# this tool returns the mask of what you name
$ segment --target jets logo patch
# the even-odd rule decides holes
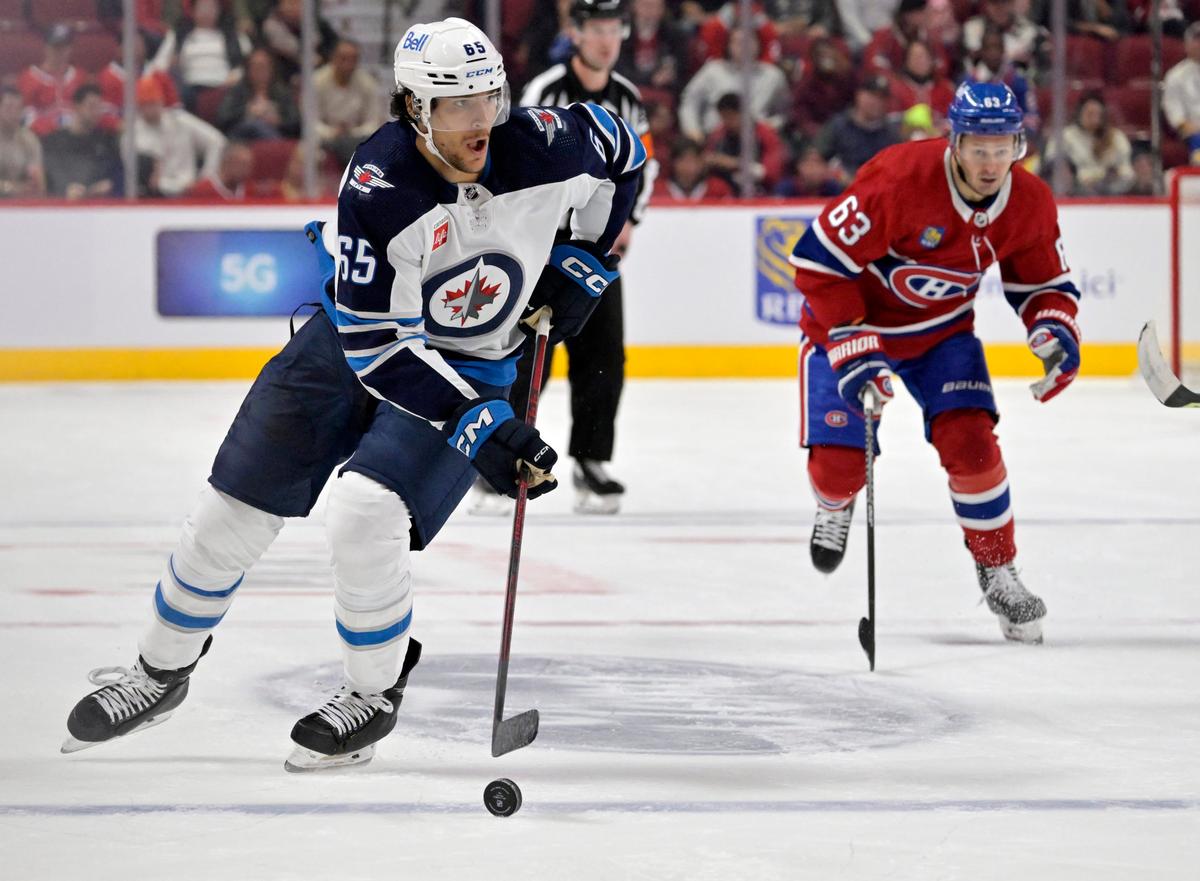
[[[426,327],[433,335],[455,337],[472,336],[487,333],[499,327],[512,312],[521,296],[525,276],[518,262],[507,254],[491,252],[469,258],[433,276],[422,284]]]
[[[393,188],[394,185],[384,180],[383,173],[380,168],[372,164],[355,165],[352,174],[348,180],[350,186],[364,193],[370,193],[375,188],[386,189]]]
[[[527,113],[533,121],[538,130],[545,134],[547,147],[551,145],[555,137],[557,130],[563,129],[564,125],[561,119],[555,111],[545,108],[535,107],[526,109]]]

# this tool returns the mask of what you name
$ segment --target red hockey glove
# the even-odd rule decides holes
[[[1063,391],[1077,377],[1081,362],[1079,329],[1075,321],[1067,312],[1057,309],[1042,309],[1031,318],[1028,340],[1029,349],[1043,362],[1045,376],[1030,386],[1035,399],[1042,402],[1048,401]]]

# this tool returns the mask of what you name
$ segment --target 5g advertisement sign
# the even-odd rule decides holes
[[[156,239],[157,310],[161,316],[216,317],[271,316],[289,316],[299,305],[320,300],[318,272],[313,248],[302,231],[296,230],[160,230]]]

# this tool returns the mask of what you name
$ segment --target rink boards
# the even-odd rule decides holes
[[[0,241],[5,242],[8,289],[36,307],[36,320],[6,322],[0,329],[0,380],[250,377],[287,336],[286,311],[280,304],[306,286],[297,281],[312,270],[304,250],[279,232],[298,230],[306,221],[330,212],[329,206],[47,206],[0,206]],[[745,205],[655,206],[635,234],[632,251],[623,265],[629,375],[649,377],[785,377],[795,373],[798,295],[792,290],[786,256],[821,203],[759,203]],[[1086,300],[1081,321],[1085,337],[1084,373],[1096,376],[1128,376],[1136,367],[1134,344],[1143,321],[1152,318],[1169,327],[1169,207],[1159,199],[1116,202],[1070,201],[1061,207],[1061,227],[1073,275]],[[987,345],[991,368],[997,376],[1037,375],[1041,367],[1023,346],[1023,329],[1003,299],[997,275],[988,276],[977,300],[977,329]],[[1185,291],[1184,340],[1200,341],[1200,319],[1188,309]],[[190,299],[171,295],[196,280]],[[218,302],[205,300],[205,284]],[[1194,300],[1200,305],[1200,275]]]

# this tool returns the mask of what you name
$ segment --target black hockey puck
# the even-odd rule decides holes
[[[522,796],[521,791],[515,782],[506,778],[501,778],[492,781],[485,787],[483,800],[486,808],[492,815],[500,817],[507,817],[516,813],[522,805]]]

